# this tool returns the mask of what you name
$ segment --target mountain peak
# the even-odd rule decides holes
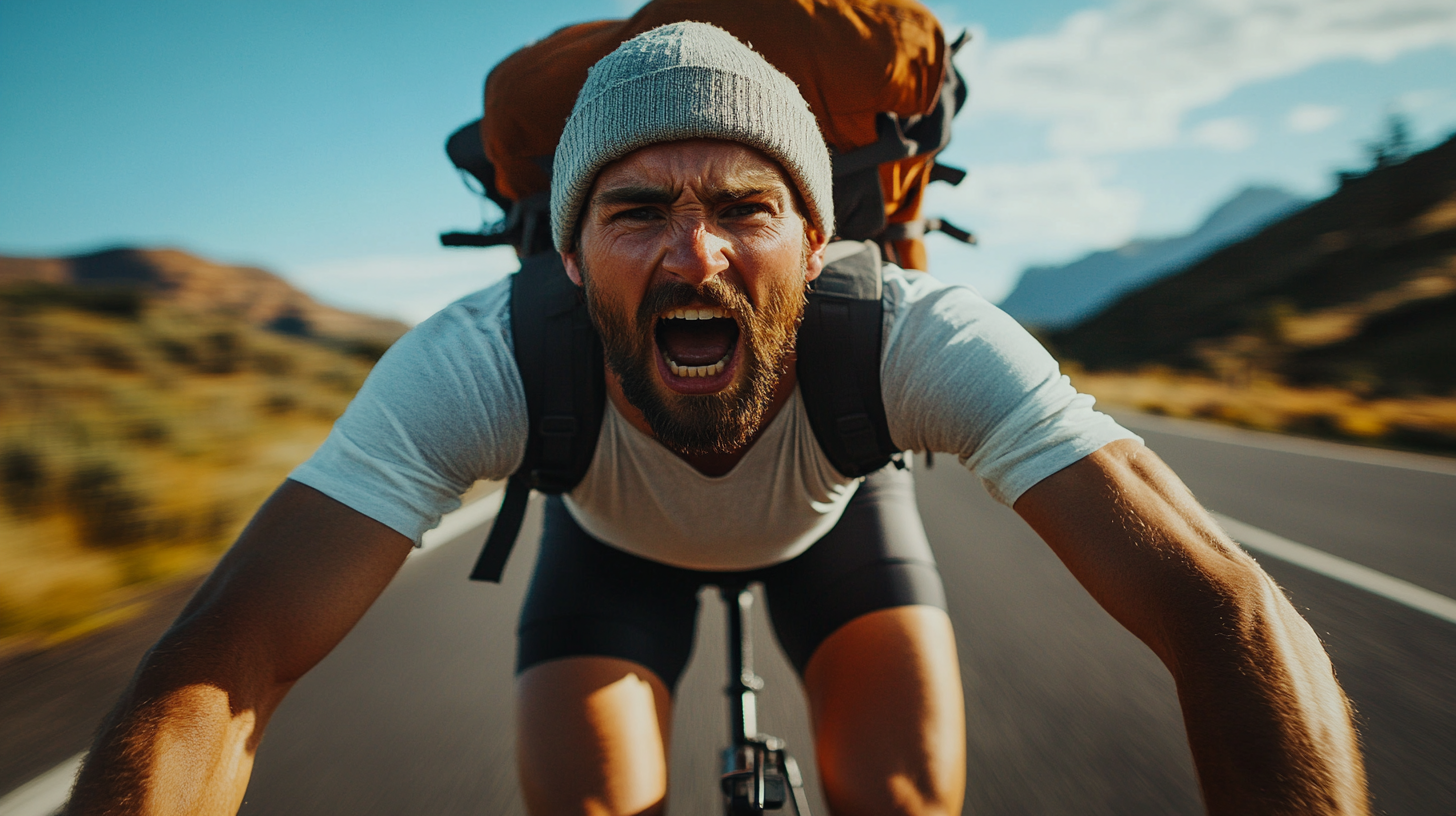
[[[1158,239],[1136,239],[1116,249],[1096,252],[1060,267],[1032,267],[1025,272],[1015,289],[1000,303],[1001,308],[1024,323],[1050,328],[1071,326],[1101,310],[1126,293],[1188,267],[1221,248],[1249,236],[1307,205],[1308,201],[1272,186],[1249,186],[1215,208],[1194,231],[1184,235]]]
[[[1250,223],[1267,223],[1266,213],[1288,214],[1306,205],[1310,202],[1277,187],[1252,185],[1244,188],[1231,198],[1218,206],[1206,217],[1193,234],[1246,229]]]

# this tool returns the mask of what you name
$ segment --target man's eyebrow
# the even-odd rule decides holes
[[[659,186],[635,185],[625,185],[604,190],[595,195],[593,200],[595,204],[609,206],[628,204],[671,204],[677,197],[677,193],[670,188]]]
[[[722,186],[710,186],[703,192],[707,203],[717,205],[770,194],[775,191],[771,187],[743,185],[741,186],[726,185]]]
[[[601,206],[638,205],[654,204],[670,205],[677,199],[680,191],[665,186],[628,184],[603,190],[593,196],[592,203]],[[766,195],[772,195],[780,191],[779,185],[749,182],[741,184],[710,185],[703,191],[706,203],[718,205]]]

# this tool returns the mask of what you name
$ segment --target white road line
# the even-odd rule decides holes
[[[64,804],[86,752],[82,752],[61,763],[0,798],[0,816],[54,816]],[[451,541],[495,516],[498,511],[503,495],[503,491],[497,491],[444,516],[438,526],[424,534],[421,546],[410,553],[412,558]]]
[[[1211,514],[1234,540],[1248,548],[1294,564],[1426,613],[1456,625],[1456,600],[1361,565],[1285,538],[1221,514]]]
[[[85,754],[82,752],[63,762],[0,799],[0,816],[53,816],[63,805]]]
[[[1456,459],[1412,452],[1387,450],[1218,425],[1208,422],[1160,416],[1116,409],[1103,409],[1120,423],[1134,431],[1142,429],[1190,438],[1212,441],[1243,447],[1277,451],[1313,457],[1456,477]]]

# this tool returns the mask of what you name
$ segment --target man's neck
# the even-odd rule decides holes
[[[791,354],[786,362],[784,374],[780,377],[771,401],[757,430],[744,446],[731,453],[685,454],[674,451],[674,454],[700,472],[708,476],[721,476],[731,471],[755,443],[764,430],[773,420],[792,395],[796,382],[796,371],[794,359]],[[657,438],[642,412],[628,401],[614,372],[607,368],[606,373],[607,394],[616,409],[632,426],[651,438]]]

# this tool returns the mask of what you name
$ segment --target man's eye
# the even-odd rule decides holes
[[[767,207],[760,203],[743,203],[732,205],[726,208],[722,213],[724,217],[735,218],[747,217],[761,213],[767,212]]]
[[[614,219],[633,221],[648,221],[653,220],[659,217],[659,213],[653,208],[649,207],[641,207],[621,211],[615,214]]]

